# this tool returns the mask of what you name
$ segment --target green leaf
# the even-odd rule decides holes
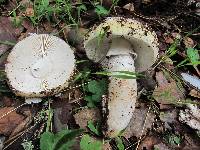
[[[84,90],[87,91],[88,94],[86,95],[84,99],[88,102],[88,107],[94,107],[96,103],[100,102],[101,100],[102,95],[104,95],[107,91],[107,83],[105,79],[101,79],[103,80],[97,80],[99,81],[94,80],[90,81],[87,86],[84,87]]]
[[[45,132],[41,135],[40,140],[40,149],[43,150],[52,150],[54,141],[54,134],[50,132]]]
[[[95,126],[93,122],[93,121],[90,120],[88,123],[88,128],[94,133],[99,136],[101,135],[100,132],[99,127],[100,127],[98,122],[95,128]]]
[[[186,53],[187,51],[187,55],[189,59],[192,64],[195,62],[198,62],[200,57],[199,54],[198,50],[191,48],[187,48]],[[193,65],[196,66],[196,64]]]
[[[170,46],[166,52],[166,54],[169,58],[170,57],[174,56],[177,52],[177,45],[179,44],[180,40],[178,39],[177,38],[171,46]]]
[[[115,139],[117,144],[118,150],[125,150],[125,149],[122,139],[120,137],[116,137]]]
[[[95,8],[95,12],[100,16],[104,16],[109,14],[109,11],[102,6],[100,5],[96,5]]]
[[[66,147],[66,144],[68,147],[71,147],[73,144],[74,143],[73,140],[76,136],[80,135],[83,131],[84,130],[81,129],[77,130],[63,130],[56,134],[55,135],[55,140],[54,138],[55,142],[54,140],[53,150],[62,150],[60,149],[64,150],[62,147],[62,146],[64,143]],[[68,141],[68,145],[67,145],[66,141],[67,143]],[[64,149],[68,150],[66,148]]]
[[[140,77],[144,77],[142,76],[144,75],[133,72],[127,71],[118,71],[108,72],[104,71],[106,72],[97,72],[94,74],[101,75],[110,76],[118,78],[127,79],[136,79]]]
[[[44,132],[41,136],[40,141],[40,149],[43,150],[69,150],[74,143],[74,138],[79,135],[84,131],[80,129],[78,130],[63,130],[55,134],[52,133],[47,131],[48,132]]]
[[[80,145],[81,150],[102,150],[102,142],[92,139],[89,135],[84,135],[81,140]]]
[[[84,4],[80,4],[82,5],[79,5],[77,9],[81,12],[82,11],[86,11],[87,9],[85,5]]]

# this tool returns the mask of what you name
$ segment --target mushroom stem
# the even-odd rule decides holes
[[[108,126],[107,131],[107,135],[111,137],[118,135],[121,131],[125,129],[129,123],[132,117],[135,106],[137,95],[137,84],[136,79],[124,79],[120,78],[110,77],[109,79],[110,81],[108,89],[108,117],[107,124]],[[107,65],[105,66],[109,72],[118,71],[126,71],[135,72],[134,60],[133,56],[137,55],[134,53],[130,43],[126,40],[122,38],[116,38],[118,39],[113,39],[110,49],[107,55],[107,56],[111,56],[108,59]]]

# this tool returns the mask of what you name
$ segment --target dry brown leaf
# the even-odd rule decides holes
[[[24,120],[24,116],[23,116],[19,114],[15,112],[17,111],[14,111],[10,113],[4,117],[0,119],[0,134],[2,134],[8,136],[12,133],[15,128]],[[15,108],[13,107],[4,107],[0,109],[0,114],[1,116],[13,110]]]
[[[168,146],[167,148],[167,145],[163,143],[159,143],[159,144],[154,145],[154,149],[163,150],[170,150]]]
[[[174,39],[172,39],[169,35],[165,35],[167,36],[164,36],[165,43],[171,44],[174,43]]]
[[[200,99],[200,92],[195,89],[192,89],[189,93],[190,96],[195,97]]]
[[[29,17],[33,17],[34,15],[34,9],[32,7],[28,7],[27,9],[26,7],[25,15]]]
[[[32,116],[30,114],[27,118],[26,116],[26,119],[23,120],[12,132],[10,136],[10,138],[16,135],[20,132],[27,128],[29,124],[30,124],[32,120]]]
[[[135,10],[134,5],[133,3],[129,3],[125,5],[124,4],[123,8],[129,10],[130,11],[134,11]]]
[[[157,72],[156,74],[156,78],[158,85],[155,89],[153,93],[153,96],[158,103],[160,104],[161,108],[165,108],[165,106],[163,105],[178,104],[178,101],[184,100],[184,90],[179,88],[174,80],[171,79],[170,83],[165,77],[163,73],[164,72]],[[168,106],[167,107],[168,109]]]
[[[145,120],[146,119],[146,123],[144,128],[143,135],[145,135],[148,129],[150,129],[154,121],[155,115],[150,112],[147,114],[148,109],[144,107],[139,108],[141,109],[136,108],[133,115],[131,120],[128,126],[123,133],[123,136],[128,139],[129,138],[133,136],[136,136],[138,138],[140,137],[142,133],[141,132],[143,128]],[[146,117],[146,115],[148,115],[147,118]]]
[[[27,32],[31,33],[32,31],[32,33],[36,32],[34,29],[34,27],[32,23],[27,19],[23,19],[22,24],[25,29],[27,29]]]
[[[10,42],[15,42],[17,40],[17,36],[19,36],[21,32],[20,29],[14,28],[12,23],[10,19],[11,18],[5,17],[0,17],[0,41],[3,42],[9,41]],[[0,55],[7,51],[11,46],[3,44],[0,44]]]
[[[112,148],[109,142],[105,142],[103,145],[103,150],[112,150]]]
[[[183,43],[184,43],[186,48],[193,48],[195,46],[195,42],[189,37],[185,37],[183,41]]]
[[[56,131],[60,131],[64,128],[67,128],[70,123],[70,121],[73,117],[71,111],[72,113],[72,108],[71,104],[67,103],[67,101],[65,100],[57,99],[53,102],[54,114],[54,124]]]
[[[160,139],[158,137],[154,136],[149,136],[145,138],[141,143],[139,147],[139,150],[144,150],[144,149],[148,150],[152,150],[155,144],[159,143],[160,141]]]
[[[90,108],[92,109],[85,109],[81,110],[77,113],[74,115],[74,116],[76,123],[81,127],[79,128],[86,129],[87,129],[88,121],[90,121],[90,120],[94,122],[99,121],[101,117],[100,118],[100,113],[98,109],[94,108]]]

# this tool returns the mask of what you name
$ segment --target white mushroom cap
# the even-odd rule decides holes
[[[155,32],[148,28],[147,26],[136,20],[131,19],[127,19],[120,17],[110,17],[106,19],[104,23],[102,23],[87,35],[85,39],[84,46],[85,47],[88,58],[96,62],[98,62],[103,59],[107,54],[111,44],[112,40],[112,39],[122,37],[127,40],[131,43],[134,51],[137,55],[135,62],[136,71],[140,71],[138,72],[144,71],[150,67],[156,60],[158,53],[158,40]],[[102,36],[105,32],[105,34],[102,38]]]
[[[64,88],[68,86],[70,78],[73,75],[75,67],[75,57],[73,51],[67,43],[61,39],[57,37],[45,34],[36,35],[38,34],[34,34],[17,43],[7,58],[7,62],[5,66],[5,70],[7,74],[8,82],[10,86],[15,93],[20,96],[31,97],[40,97],[57,94],[59,92]]]

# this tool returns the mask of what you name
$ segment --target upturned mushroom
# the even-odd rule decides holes
[[[32,98],[32,97],[36,98],[53,95],[59,93],[63,89],[69,85],[69,81],[74,73],[75,67],[75,57],[73,51],[67,43],[61,39],[57,37],[46,34],[34,34],[26,38],[16,44],[8,56],[7,61],[5,65],[5,71],[7,75],[9,85],[16,95],[21,96],[28,98]]]
[[[119,71],[140,72],[144,71],[151,67],[156,60],[158,53],[158,39],[156,33],[153,31],[146,25],[136,20],[119,17],[109,17],[102,23],[86,35],[84,43],[84,47],[86,51],[88,58],[94,61],[102,64],[106,71],[111,72]],[[136,79],[123,79],[119,78],[109,77],[110,82],[108,89],[108,109],[107,126],[107,130],[106,134],[111,137],[115,136],[125,129],[129,123],[134,111],[137,95],[137,84]]]

